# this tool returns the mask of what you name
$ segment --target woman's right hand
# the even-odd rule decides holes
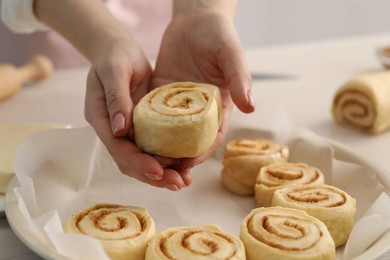
[[[152,72],[150,65],[141,50],[130,37],[123,37],[109,40],[103,45],[96,58],[92,60],[92,66],[88,75],[85,102],[85,118],[91,124],[117,164],[122,173],[154,186],[166,188],[172,190],[179,190],[191,183],[191,175],[184,171],[175,170],[171,161],[158,161],[152,156],[142,152],[132,140],[131,134],[132,124],[132,114],[134,106],[148,91]]]

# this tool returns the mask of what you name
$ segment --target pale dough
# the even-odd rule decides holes
[[[220,93],[218,87],[208,84],[204,84],[189,82],[177,82],[156,88],[142,98],[135,108],[133,115],[133,128],[135,141],[141,150],[151,154],[175,158],[196,157],[209,149],[215,140],[222,121],[222,102]]]
[[[152,239],[147,248],[146,253],[145,260],[157,260],[182,259],[199,260],[218,259],[245,260],[245,250],[242,241],[238,238],[228,233],[223,231],[217,225],[205,225],[197,227],[176,227],[170,228],[162,232]]]
[[[90,236],[99,240],[105,251],[110,258],[116,260],[121,259],[144,260],[145,252],[148,243],[156,234],[156,230],[154,222],[146,209],[132,206],[125,206],[113,204],[97,204],[71,215],[64,224],[64,231],[70,233],[79,233]]]
[[[224,151],[223,168],[221,172],[221,180],[225,187],[231,192],[237,195],[253,195],[257,175],[262,167],[277,162],[284,162],[288,161],[289,151],[288,147],[273,141],[264,139],[254,139],[239,138],[229,141],[227,144]]]
[[[255,187],[255,195],[256,203],[257,207],[266,207],[271,205],[273,195],[276,190],[290,185],[305,184],[320,184],[324,183],[324,178],[323,174],[320,170],[316,168],[303,163],[276,163],[266,166],[262,167],[257,177]]]
[[[336,252],[334,243],[324,223],[303,211],[294,209],[278,207],[269,207],[267,208],[257,208],[252,210],[244,219],[241,225],[240,232],[240,237],[244,244],[248,260],[276,259],[285,260],[319,260],[336,259]]]
[[[389,129],[390,125],[390,71],[382,71],[380,72],[373,72],[360,75],[350,80],[340,87],[335,94],[332,107],[332,113],[335,120],[371,133],[379,133]]]
[[[275,191],[272,201],[272,206],[277,206],[293,208],[306,211],[310,215],[319,219],[326,225],[335,243],[336,248],[346,242],[353,227],[356,210],[356,200],[345,192],[331,185],[319,184],[317,185],[303,185],[286,187]]]

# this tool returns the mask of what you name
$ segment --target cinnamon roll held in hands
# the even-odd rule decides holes
[[[263,166],[278,162],[287,162],[289,153],[288,147],[266,139],[250,139],[240,138],[231,140],[225,147],[223,163],[223,169],[221,173],[221,178],[222,182],[227,189],[233,193],[239,195],[252,195],[254,192],[254,187],[259,171]]]
[[[209,149],[214,142],[221,124],[222,118],[222,109],[221,96],[218,88],[214,85],[189,82],[176,82],[178,83],[167,84],[153,90],[141,99],[134,109],[133,119],[134,125],[133,131],[136,144],[144,151],[151,154],[165,157],[180,158],[196,157]]]
[[[240,233],[240,237],[244,244],[248,260],[275,259],[304,260],[335,259],[335,245],[324,223],[303,211],[288,208],[276,207],[269,207],[267,208],[257,208],[253,210],[246,216],[241,225]]]
[[[306,212],[310,215],[319,219],[326,225],[335,243],[336,247],[345,243],[346,242],[353,227],[356,210],[356,200],[345,192],[333,186],[322,184],[316,185],[303,185],[287,187],[275,191],[272,201],[272,206],[278,206],[298,209]]]
[[[212,225],[206,225],[198,227],[175,227],[167,229],[152,239],[147,248],[146,253],[145,260],[157,260],[190,259],[194,260],[199,259],[221,259],[242,260],[246,259],[244,246],[240,240],[234,236],[221,230],[218,226]]]
[[[363,74],[356,77],[347,82],[338,89],[333,100],[332,111],[334,119],[338,122],[344,123],[350,126],[361,129],[368,132],[375,133],[379,133],[384,131],[390,129],[390,72],[386,71],[381,72],[375,72]]]
[[[147,244],[156,234],[155,224],[146,209],[130,206],[124,206],[112,204],[98,204],[74,214],[64,223],[64,231],[84,234],[95,238],[99,240],[108,256],[112,259],[135,259],[143,260]]]
[[[271,205],[273,195],[276,190],[284,187],[292,185],[305,184],[324,184],[324,178],[323,174],[320,170],[316,168],[303,163],[275,163],[267,166],[262,167],[257,177],[255,187],[255,196],[257,207],[266,207]]]

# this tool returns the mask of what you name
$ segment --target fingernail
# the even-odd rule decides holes
[[[249,104],[251,107],[255,107],[255,102],[253,96],[251,92],[251,89],[248,89],[247,94],[249,102]]]
[[[124,129],[125,125],[125,118],[123,114],[121,113],[119,113],[115,115],[113,121],[113,130],[114,134],[123,129]]]
[[[192,180],[192,176],[189,174],[184,176],[183,175],[184,187],[187,187],[191,184]]]
[[[160,180],[163,178],[160,176],[155,174],[149,173],[144,173],[144,177],[145,176],[150,179],[153,180]]]
[[[165,188],[172,191],[177,191],[180,189],[174,184],[167,184],[163,187]]]

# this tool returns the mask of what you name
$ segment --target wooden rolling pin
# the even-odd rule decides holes
[[[7,98],[16,94],[26,82],[31,81],[39,81],[45,79],[50,76],[53,70],[53,65],[50,59],[45,56],[41,55],[37,55],[32,57],[29,61],[22,66],[18,68],[10,64],[5,64],[7,63],[0,64],[0,100]]]

